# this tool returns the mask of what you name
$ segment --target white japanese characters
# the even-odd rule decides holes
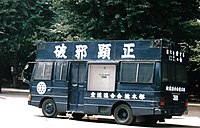
[[[106,57],[109,61],[110,59],[110,55],[111,47],[110,49],[111,45],[112,44],[98,44],[99,51],[98,54],[98,58],[106,59]]]
[[[56,56],[56,58],[62,58],[66,59],[68,57],[65,55],[66,51],[67,48],[64,43],[61,44],[63,45],[59,45],[55,46],[55,50],[54,53]]]
[[[109,96],[113,99],[115,98],[115,94],[113,93]]]
[[[167,49],[166,52],[167,55],[169,55],[169,61],[183,62],[183,58],[185,57],[185,53],[177,51],[175,51]]]
[[[102,93],[100,92],[98,93],[97,94],[97,98],[102,98]]]
[[[144,100],[145,98],[145,94],[141,94],[140,92],[139,97],[139,99]]]
[[[109,97],[108,93],[103,93],[103,97],[105,98],[109,98]]]
[[[185,87],[180,87],[170,86],[166,86],[166,91],[170,91],[179,92],[186,92],[186,91]]]
[[[92,98],[95,98],[96,97],[96,93],[92,92],[91,95]]]
[[[119,99],[123,99],[132,100],[130,99],[135,100],[145,100],[145,94],[141,93],[138,94],[134,93],[132,95],[129,93],[122,94],[120,93],[114,94],[116,93],[101,92],[91,92],[90,97],[93,98],[104,98]]]
[[[87,45],[76,45],[76,47],[75,54],[76,52],[75,56],[76,58],[81,60],[86,57],[87,57],[87,51],[86,51],[88,47]]]
[[[110,44],[98,44],[98,49],[97,58],[102,59],[106,59],[110,60],[111,59],[110,55],[111,57],[111,49],[112,45]],[[87,55],[88,46],[86,45],[76,45],[75,48],[75,53],[74,57],[79,60],[82,60],[87,57],[88,53]],[[135,58],[134,50],[135,44],[133,43],[127,43],[129,44],[124,44],[124,47],[122,48],[123,52],[123,55],[121,55],[122,60],[124,58]],[[56,44],[55,49],[53,53],[55,54],[56,58],[62,58],[66,59],[67,57],[66,53],[67,51],[67,45],[66,47],[64,43],[60,44],[62,45],[57,45]]]
[[[138,99],[136,94],[135,93],[132,95],[132,99],[137,100]]]
[[[135,45],[134,43],[129,43],[131,44],[124,44],[124,49],[123,47],[124,54],[120,56],[122,57],[120,58],[135,58],[135,55],[133,54],[134,50],[133,47],[134,49]]]
[[[119,93],[118,92],[117,98],[120,99],[122,98],[122,95]]]
[[[124,98],[126,99],[130,99],[130,94],[126,93],[125,92]]]

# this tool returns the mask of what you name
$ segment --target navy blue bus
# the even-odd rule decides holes
[[[55,117],[58,115],[62,115],[69,113],[75,118],[81,119],[86,115],[104,115],[113,116],[116,122],[120,124],[130,124],[135,122],[154,123],[158,121],[164,121],[165,118],[172,118],[172,116],[182,116],[187,109],[188,100],[187,75],[186,67],[188,59],[187,48],[179,44],[169,41],[158,39],[160,40],[123,40],[101,41],[65,42],[50,42],[38,43],[35,63],[29,83],[30,87],[30,92],[28,104],[41,108],[45,117]]]

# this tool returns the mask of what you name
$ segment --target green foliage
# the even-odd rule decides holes
[[[6,65],[7,66],[11,66],[14,68],[13,77],[13,84],[17,83],[16,82],[16,76],[21,72],[20,68],[26,64],[29,60],[31,60],[35,59],[33,51],[35,50],[34,43],[33,45],[33,40],[39,39],[43,38],[44,34],[44,29],[47,29],[52,23],[54,14],[52,10],[50,10],[51,6],[51,1],[47,0],[1,0],[0,3],[0,58],[0,66]],[[0,71],[0,76],[4,76],[5,72]],[[2,79],[1,77],[0,80]]]
[[[196,44],[196,47],[192,48],[193,54],[191,57],[191,61],[197,62],[200,63],[200,42],[199,40]]]
[[[66,23],[71,25],[73,30],[79,35],[87,38],[88,39],[92,38],[97,39],[127,39],[150,38],[165,38],[174,40],[180,42],[178,41],[194,42],[195,38],[192,38],[192,40],[186,36],[183,37],[182,35],[188,35],[191,31],[195,31],[193,27],[188,23],[192,20],[199,18],[199,2],[195,0],[186,1],[184,0],[167,0],[169,1],[161,0],[63,0],[61,1],[57,0],[53,0],[61,7],[60,12],[65,12],[65,18],[67,19]],[[188,31],[184,31],[186,27]]]
[[[78,24],[78,21],[74,15],[67,9],[65,5],[63,5],[63,1],[61,0],[51,0],[52,2],[52,6],[51,10],[53,10],[55,14],[54,19],[54,23],[48,28],[44,29],[44,33],[45,35],[42,40],[53,41],[66,41],[83,40],[81,36],[78,34],[76,26],[75,28],[73,23],[72,25],[69,21],[69,20],[72,16],[76,21]]]
[[[130,38],[130,35],[128,35],[129,31],[133,28],[134,28],[134,25],[139,24],[140,21],[138,21],[139,17],[136,16],[142,16],[145,11],[149,6],[149,5],[146,1],[142,0],[125,2],[121,0],[109,0],[105,1],[105,0],[101,1],[95,0],[96,1],[89,0],[85,1],[77,0],[65,0],[61,2],[63,6],[64,4],[66,7],[71,13],[68,14],[68,23],[73,25],[74,26],[76,30],[80,35],[88,38],[101,39],[123,39]],[[131,19],[135,19],[134,21]]]
[[[200,28],[199,23],[197,19],[200,19],[200,2],[196,0],[142,0],[53,0],[55,10],[59,16],[58,21],[62,27],[68,26],[67,27],[64,32],[68,33],[59,35],[66,37],[71,37],[76,36],[82,39],[121,39],[160,38],[166,38],[172,40],[176,42],[187,42],[191,47],[199,49],[199,47],[196,47],[197,42],[200,41]],[[193,55],[191,61],[196,60],[200,60]],[[70,39],[59,37],[59,40],[68,40]],[[57,29],[56,32],[60,32]]]
[[[188,34],[184,35],[183,34],[183,38],[187,38],[186,37],[190,39],[191,40],[195,40],[192,45],[191,50],[190,65],[190,69],[196,71],[196,70],[200,70],[200,35],[199,37],[200,33],[200,21],[198,20],[194,21],[191,21],[187,23],[189,25],[185,25],[185,26],[184,30],[187,32],[184,32]]]
[[[1,0],[0,3],[0,39],[1,37],[0,44],[0,57],[1,55],[0,62],[3,63],[15,63],[16,61],[16,57],[19,56],[20,52],[26,55],[30,53],[32,49],[31,48],[33,45],[31,42],[34,38],[35,37],[39,38],[43,36],[42,29],[40,28],[50,26],[52,22],[53,12],[48,9],[52,5],[46,0]],[[28,46],[30,49],[27,49]],[[24,50],[26,51],[21,51]]]
[[[198,42],[199,40],[200,42],[200,35],[199,37],[200,33],[200,21],[197,19],[189,21],[188,21],[184,23],[183,22],[181,36],[183,40],[188,40],[186,41],[191,42],[190,45],[194,47],[195,47]]]
[[[190,63],[191,61],[190,66],[190,70],[195,70],[193,71],[200,70],[200,41],[198,41],[197,40],[196,45],[195,47],[192,47],[191,52]]]

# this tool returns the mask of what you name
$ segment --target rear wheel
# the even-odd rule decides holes
[[[42,107],[42,111],[44,115],[44,116],[49,117],[56,117],[58,113],[57,110],[55,102],[51,99],[47,99],[43,102]]]
[[[119,124],[128,124],[126,125],[133,123],[134,119],[134,116],[133,116],[131,108],[127,105],[125,104],[120,104],[122,105],[118,105],[115,109],[114,111],[114,115],[115,121]]]

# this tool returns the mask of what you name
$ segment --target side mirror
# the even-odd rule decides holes
[[[26,78],[22,78],[22,80],[24,83],[29,84],[29,80],[26,80]]]
[[[22,71],[20,80],[23,80],[21,81],[27,84],[29,84],[29,81],[31,76],[33,65],[36,63],[34,62],[28,62],[25,66],[23,70]]]
[[[24,68],[24,70],[28,69],[29,68],[29,64],[27,63]]]

